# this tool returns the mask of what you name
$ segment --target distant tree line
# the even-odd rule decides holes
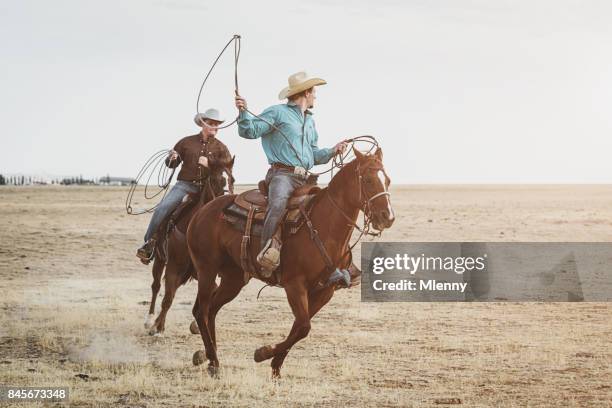
[[[27,176],[9,176],[5,177],[4,175],[0,174],[0,185],[26,185],[35,184],[39,181],[30,176],[26,177]]]
[[[105,176],[100,178],[86,179],[81,175],[77,177],[65,177],[67,178],[49,180],[34,176],[35,177],[22,175],[18,176],[5,176],[0,173],[0,185],[12,185],[16,186],[29,185],[90,185],[111,184],[128,185],[134,182],[134,180],[127,178]]]

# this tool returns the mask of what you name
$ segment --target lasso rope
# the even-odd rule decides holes
[[[154,211],[165,196],[175,171],[175,168],[170,169],[165,165],[165,161],[169,155],[170,150],[161,150],[150,157],[145,163],[139,172],[126,197],[126,210],[128,214],[133,215],[148,213]],[[196,101],[196,113],[200,113],[199,106],[203,91],[210,76],[220,59],[232,43],[234,43],[234,95],[239,96],[238,65],[241,48],[241,36],[236,34],[227,42],[215,59],[205,76],[201,84]],[[352,149],[357,142],[365,142],[370,144],[370,148],[365,153],[369,153],[379,145],[373,136],[366,135],[343,140],[351,146],[343,153],[334,155],[330,168],[322,172],[309,172],[316,177],[330,172],[330,179],[334,174],[334,170],[343,167],[345,162],[352,160],[354,157]],[[133,197],[141,179],[146,176],[144,199],[151,200],[163,194],[161,198],[156,205],[150,208],[134,212],[132,205]],[[246,112],[265,122],[282,135],[304,168],[306,167],[302,161],[300,155],[284,132],[274,124],[245,108]],[[149,196],[149,189],[151,178],[156,174],[158,190]],[[239,115],[232,121],[222,126],[216,126],[217,129],[227,128],[238,121]],[[204,126],[210,126],[203,121]]]
[[[200,113],[199,106],[202,93],[206,83],[217,63],[226,50],[233,41],[234,45],[234,72],[235,94],[238,95],[238,64],[240,53],[241,43],[240,45],[241,36],[236,34],[230,39],[217,56],[206,75],[200,87],[196,103],[196,113],[199,114]],[[226,128],[232,125],[238,121],[239,114],[233,121],[225,125],[221,126],[214,126],[217,129],[221,129]],[[213,127],[203,122],[201,122],[210,127]]]
[[[239,96],[238,64],[240,55],[241,45],[241,35],[235,34],[225,45],[215,59],[203,80],[198,93],[196,104],[196,113],[200,114],[199,105],[204,87],[213,70],[222,56],[232,43],[234,43],[234,83],[235,87],[234,91],[236,96]],[[329,172],[333,178],[333,173],[334,169],[341,168],[344,164],[344,162],[353,158],[352,153],[352,148],[356,142],[367,142],[371,145],[366,154],[371,152],[375,148],[380,146],[373,136],[366,135],[344,140],[344,142],[350,143],[350,147],[344,153],[333,156],[332,164],[328,170],[319,173],[313,172],[309,173],[315,176],[320,176]],[[301,159],[301,156],[290,141],[286,134],[278,127],[273,123],[258,115],[252,112],[245,107],[244,110],[253,116],[263,121],[281,134],[289,145],[304,168],[306,167]],[[228,128],[239,120],[239,114],[233,121],[225,125],[215,127],[218,129]]]
[[[130,186],[126,199],[126,212],[130,215],[138,215],[153,212],[166,195],[171,181],[177,167],[171,169],[166,166],[165,162],[169,157],[171,150],[160,150],[149,157],[139,172],[134,181]],[[135,192],[140,182],[143,178],[147,178],[144,187],[144,200],[153,200],[161,194],[163,194],[157,204],[150,208],[136,211],[132,207],[132,203]],[[149,188],[156,184],[150,184],[151,180],[155,175],[157,179],[157,189],[149,196]],[[180,161],[180,158],[175,159]]]

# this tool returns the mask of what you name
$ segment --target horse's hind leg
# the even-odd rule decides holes
[[[311,319],[325,304],[327,304],[334,294],[334,289],[330,287],[309,294],[308,305],[309,314]],[[280,378],[280,370],[289,350],[275,354],[271,362],[272,372],[272,378]],[[293,324],[290,335],[296,330],[296,323]]]
[[[161,285],[161,280],[163,272],[165,266],[163,261],[156,257],[153,264],[152,269],[152,273],[153,281],[151,286],[152,294],[149,311],[145,319],[144,325],[145,329],[150,329],[152,325],[152,321],[154,317],[156,301]]]

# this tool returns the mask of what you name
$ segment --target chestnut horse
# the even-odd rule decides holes
[[[192,261],[198,276],[198,294],[192,311],[198,326],[204,345],[206,357],[209,361],[208,372],[213,376],[217,375],[219,364],[216,345],[215,318],[222,306],[236,297],[245,284],[240,258],[242,234],[222,218],[223,210],[233,202],[234,196],[229,195],[218,198],[200,209],[194,216],[187,230],[187,242]],[[380,231],[391,226],[394,220],[388,189],[390,181],[385,172],[382,160],[382,151],[379,147],[374,154],[366,155],[354,149],[355,159],[341,168],[326,187],[318,192],[310,212],[310,218],[334,266],[346,267],[350,259],[347,249],[359,212],[363,211],[371,221],[373,227]],[[325,282],[331,273],[319,248],[312,239],[310,230],[304,224],[295,234],[284,239],[281,260],[282,275],[280,283],[284,289],[295,319],[287,339],[277,344],[260,347],[255,351],[254,358],[257,363],[271,358],[272,376],[279,377],[282,364],[290,349],[294,344],[308,335],[313,317],[331,298],[334,292],[334,286],[322,287],[317,283]],[[193,357],[194,364],[201,364],[204,360],[202,351],[197,351]],[[218,275],[221,279],[218,288],[215,281]]]
[[[211,166],[211,173],[205,182],[198,201],[180,215],[174,228],[166,235],[167,222],[162,223],[159,230],[160,239],[156,242],[155,257],[152,268],[153,281],[151,286],[152,294],[148,316],[145,319],[145,328],[149,330],[149,335],[160,335],[164,332],[166,316],[172,304],[177,289],[184,284],[195,275],[186,244],[185,232],[192,217],[198,209],[215,198],[224,194],[226,188],[229,193],[233,194],[234,179],[232,173],[234,158],[228,161],[220,161]],[[152,322],[154,316],[156,300],[161,286],[161,279],[165,272],[165,289],[160,312],[157,318]],[[196,325],[192,323],[192,333]]]

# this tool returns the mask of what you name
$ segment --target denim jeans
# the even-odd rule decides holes
[[[199,190],[198,186],[189,182],[179,180],[166,195],[155,210],[150,222],[144,238],[145,242],[151,238],[161,224],[174,210],[180,203],[186,194],[190,193],[194,193]]]
[[[261,245],[264,246],[273,235],[286,209],[288,201],[295,189],[305,184],[306,180],[302,177],[285,170],[270,168],[265,179],[268,189],[268,206],[261,237]]]

